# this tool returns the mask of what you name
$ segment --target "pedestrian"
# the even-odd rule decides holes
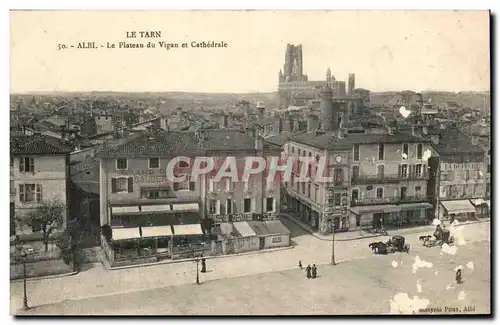
[[[201,273],[206,273],[206,260],[204,257],[201,262],[202,266],[201,269]]]
[[[306,268],[306,275],[309,280],[311,277],[311,267],[309,264]]]
[[[314,280],[317,276],[317,268],[315,264],[313,264],[312,269],[312,277]]]
[[[462,282],[462,273],[461,269],[459,269],[456,271],[456,275],[455,277],[457,284],[461,284]]]
[[[300,269],[304,269],[303,268],[301,261],[299,259],[298,265]]]

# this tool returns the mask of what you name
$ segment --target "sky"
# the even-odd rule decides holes
[[[374,91],[399,90],[484,91],[490,88],[489,12],[483,11],[217,11],[13,11],[11,15],[11,93],[50,91],[93,91],[160,92],[176,91],[226,93],[271,92],[277,90],[279,69],[283,69],[286,44],[302,44],[304,69],[310,80],[324,80],[328,67],[337,80],[347,80],[349,73],[356,73],[356,86]],[[117,46],[119,42],[142,43],[154,42],[155,48],[132,49],[106,48],[108,42]],[[127,31],[161,31],[162,38],[126,38]],[[189,46],[192,41],[208,41],[227,42],[227,48],[193,48]],[[159,45],[160,41],[179,44],[188,43],[188,48],[163,49]],[[97,49],[77,49],[78,42],[96,41]],[[69,47],[60,50],[59,45]]]

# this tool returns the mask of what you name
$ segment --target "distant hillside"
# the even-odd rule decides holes
[[[461,92],[457,93],[451,92],[427,91],[422,93],[424,102],[428,102],[430,100],[433,105],[444,106],[448,102],[455,102],[461,107],[467,107],[481,109],[485,107],[490,107],[490,92]],[[379,106],[387,105],[388,106],[396,105],[402,98],[400,92],[392,91],[386,92],[378,92],[372,93],[371,101],[372,105]]]

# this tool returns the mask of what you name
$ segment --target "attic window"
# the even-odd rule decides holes
[[[86,171],[85,173],[86,175],[90,175],[92,173],[90,171]]]

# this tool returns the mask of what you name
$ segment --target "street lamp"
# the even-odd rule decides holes
[[[332,265],[336,265],[335,258],[335,228],[333,220],[334,219],[330,220],[331,227],[332,231],[332,248],[331,263]]]
[[[199,278],[199,258],[197,258],[196,261],[196,282],[199,286],[200,283]]]
[[[21,253],[22,260],[23,264],[23,279],[24,289],[23,304],[23,308],[24,310],[28,310],[29,309],[27,295],[27,283],[26,264],[27,252],[23,250]]]

